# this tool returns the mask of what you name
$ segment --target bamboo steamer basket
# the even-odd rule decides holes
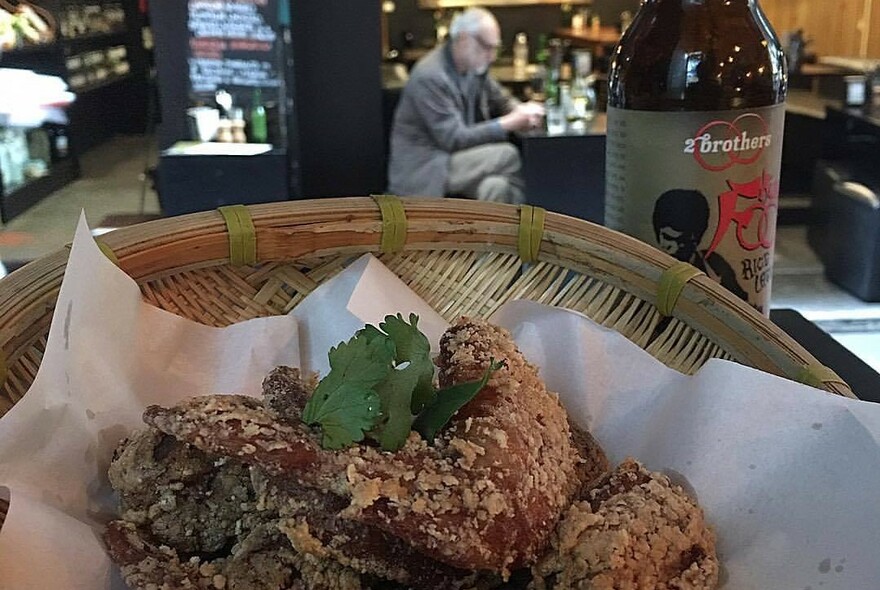
[[[455,199],[385,198],[384,207],[371,197],[292,201],[241,207],[252,223],[256,260],[254,264],[233,265],[230,233],[223,214],[209,211],[148,222],[112,231],[99,238],[124,271],[139,284],[146,302],[200,323],[219,327],[257,317],[287,313],[312,291],[366,252],[373,253],[449,322],[462,315],[487,317],[508,300],[527,299],[584,313],[597,322],[619,332],[670,367],[690,375],[711,358],[727,359],[784,377],[811,383],[839,396],[855,397],[848,385],[821,365],[801,346],[763,316],[702,273],[686,282],[671,312],[658,310],[658,288],[680,265],[675,259],[637,240],[583,220],[548,212],[542,223],[526,222],[534,208]],[[5,414],[27,391],[39,368],[70,247],[28,264],[0,281],[0,368],[5,377],[0,392],[0,415]],[[532,239],[538,251],[523,253],[522,235]],[[393,209],[405,216],[405,227],[388,215]],[[395,248],[388,239],[395,226],[400,234]]]
[[[524,264],[518,248],[522,210],[515,206],[454,199],[399,199],[406,217],[405,241],[400,252],[382,252],[383,215],[374,199],[364,197],[294,201],[245,207],[252,220],[256,242],[256,264],[237,266],[230,262],[230,236],[223,216],[216,210],[153,221],[112,231],[99,239],[112,252],[121,268],[139,284],[146,302],[206,325],[221,326],[252,318],[287,313],[315,288],[364,253],[373,253],[448,321],[463,315],[486,317],[508,300],[526,299],[582,312],[599,323],[620,332],[668,366],[690,375],[711,358],[723,358],[798,381],[822,368],[814,357],[776,326],[702,273],[686,283],[670,318],[657,309],[658,288],[663,274],[676,266],[677,260],[639,241],[590,222],[547,212],[536,262]],[[0,349],[6,377],[0,390],[0,416],[22,397],[34,379],[44,351],[50,323],[69,252],[67,247],[26,265],[0,281]],[[854,397],[848,385],[828,373],[821,386],[829,392]]]

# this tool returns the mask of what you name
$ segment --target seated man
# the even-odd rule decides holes
[[[450,40],[433,50],[416,64],[404,89],[394,117],[390,142],[389,191],[397,195],[428,196],[458,195],[481,200],[512,203],[524,203],[523,184],[519,173],[521,164],[517,148],[506,140],[509,132],[539,127],[543,116],[543,107],[535,103],[520,103],[508,95],[487,73],[500,45],[500,28],[494,16],[484,9],[472,8],[458,15],[450,25]]]

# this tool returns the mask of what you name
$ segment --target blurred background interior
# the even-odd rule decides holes
[[[491,73],[517,97],[544,100],[566,86],[580,108],[542,131],[518,135],[529,203],[601,223],[604,208],[605,90],[609,55],[638,8],[639,0],[483,0],[268,0],[242,15],[247,37],[218,44],[216,1],[44,0],[37,2],[0,1],[0,74],[7,69],[51,76],[64,87],[30,86],[0,76],[0,272],[6,273],[69,242],[81,210],[97,233],[141,221],[232,204],[379,193],[385,190],[389,132],[395,105],[413,64],[446,36],[454,12],[475,3],[490,8],[500,22],[503,44]],[[880,369],[880,8],[880,0],[761,0],[761,5],[786,47],[790,74],[772,307],[795,311],[876,369]],[[45,92],[57,97],[47,106]]]

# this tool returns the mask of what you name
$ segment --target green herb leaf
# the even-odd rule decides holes
[[[408,323],[400,314],[387,316],[378,328],[368,324],[351,339],[330,350],[329,357],[331,370],[321,381],[304,409],[303,421],[311,425],[320,425],[323,434],[322,443],[323,448],[339,449],[360,441],[367,435],[378,440],[384,450],[394,451],[401,448],[414,428],[430,441],[458,410],[472,399],[485,385],[492,373],[503,365],[492,361],[481,381],[460,384],[439,392],[433,390],[434,366],[430,357],[430,342],[418,328],[418,316],[411,314]]]
[[[386,378],[393,368],[392,362],[395,354],[394,343],[387,338],[380,338],[358,335],[347,342],[341,343],[329,351],[330,372],[321,380],[303,411],[303,421],[311,425],[320,424],[324,435],[322,445],[328,448],[340,448],[363,439],[364,433],[374,427],[381,414],[380,400],[374,389],[376,385]]]
[[[410,410],[413,392],[417,385],[420,376],[412,364],[404,369],[392,370],[387,378],[377,386],[377,393],[381,401],[383,421],[379,423],[373,436],[377,439],[384,450],[393,451],[397,450],[404,445],[412,428],[413,416]]]
[[[355,337],[362,337],[366,339],[368,343],[372,342],[376,339],[386,339],[389,337],[381,331],[375,326],[368,324],[357,332],[356,333]]]
[[[421,434],[425,440],[432,441],[436,435],[460,409],[474,398],[487,383],[492,373],[504,366],[503,362],[497,363],[492,359],[489,366],[480,381],[462,383],[438,391],[435,400],[423,410],[413,423],[412,428]]]
[[[386,316],[378,328],[367,326],[358,333],[369,339],[387,338],[393,343],[395,352],[394,361],[396,366],[376,388],[377,393],[381,401],[382,418],[370,436],[379,441],[383,449],[393,451],[402,447],[408,438],[416,408],[420,409],[435,396],[432,385],[434,369],[430,356],[430,344],[427,338],[418,328],[418,316],[414,314],[409,315],[409,324],[401,314]]]
[[[380,332],[372,326],[367,326],[363,331],[367,331],[371,328],[377,332],[386,334],[394,341],[396,348],[395,360],[399,363],[416,359],[429,358],[430,354],[430,344],[427,338],[418,328],[418,316],[410,313],[408,324],[401,314],[386,316],[384,320],[379,326]]]
[[[433,401],[435,394],[432,384],[433,380],[434,368],[431,358],[430,344],[427,338],[418,328],[418,315],[410,314],[409,319],[410,323],[406,322],[401,315],[396,316],[388,315],[379,327],[384,332],[393,340],[396,348],[395,360],[398,364],[409,363],[406,370],[417,375],[416,381],[413,387],[410,408],[411,414],[418,414],[425,406]]]
[[[363,440],[365,433],[373,428],[380,415],[381,402],[377,394],[371,389],[366,389],[351,383],[345,383],[338,387],[322,406],[316,421],[321,427],[323,435],[321,445],[327,449],[340,449]]]

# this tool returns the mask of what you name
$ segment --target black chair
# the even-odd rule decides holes
[[[829,280],[865,301],[874,302],[880,301],[880,177],[862,168],[836,162],[818,161],[813,182],[813,222],[808,229],[808,240],[825,266],[825,273]]]

